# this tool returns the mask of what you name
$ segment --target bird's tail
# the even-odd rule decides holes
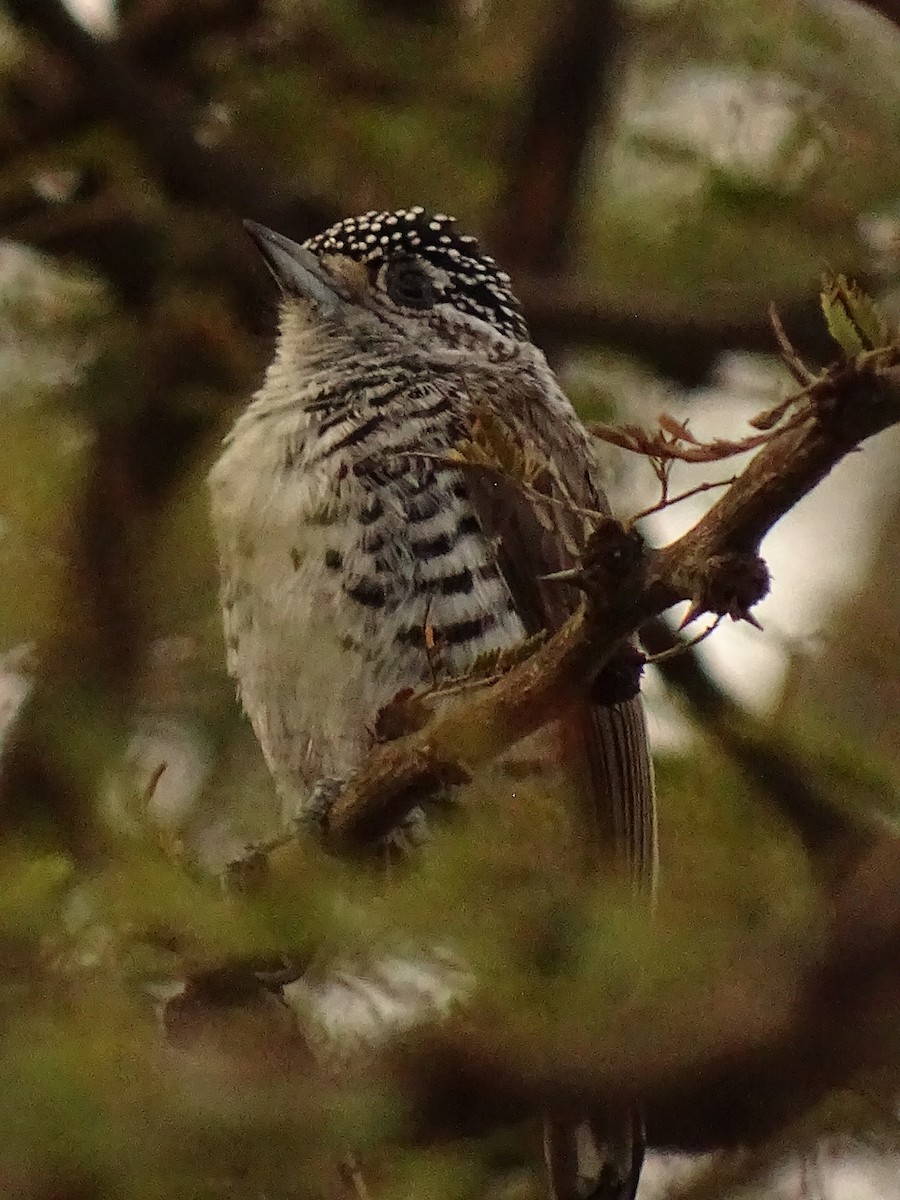
[[[547,1167],[551,1200],[634,1200],[642,1167],[645,1143],[643,1121],[637,1113],[626,1110],[615,1117],[611,1114],[598,1118],[583,1119],[546,1117],[544,1127],[544,1150]]]

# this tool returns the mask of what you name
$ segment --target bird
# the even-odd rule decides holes
[[[377,715],[400,693],[466,675],[476,663],[558,629],[579,606],[578,590],[551,577],[572,573],[598,520],[610,513],[592,440],[531,335],[509,276],[452,217],[416,206],[346,218],[301,244],[253,221],[244,222],[280,290],[278,345],[262,384],[229,432],[208,479],[221,579],[221,603],[228,667],[280,795],[284,822],[311,811],[363,768],[372,749]],[[625,655],[562,710],[542,739],[546,770],[564,773],[576,797],[579,849],[592,868],[623,871],[638,893],[652,893],[658,864],[654,782],[635,653]],[[633,1200],[644,1154],[643,1124],[635,1106],[597,1116],[546,1118],[543,1142],[553,1200]],[[518,447],[529,466],[523,476],[467,462],[459,447],[479,443]]]

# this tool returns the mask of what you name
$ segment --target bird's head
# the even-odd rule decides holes
[[[253,222],[245,223],[282,290],[282,330],[317,340],[349,339],[359,346],[382,340],[424,350],[462,349],[497,353],[529,340],[528,330],[508,277],[492,258],[482,253],[476,238],[460,233],[453,218],[416,207],[392,212],[372,212],[346,219],[300,244]]]

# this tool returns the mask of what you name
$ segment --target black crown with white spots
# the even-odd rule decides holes
[[[455,219],[444,214],[429,214],[420,206],[389,212],[369,212],[360,216],[347,218],[303,243],[305,248],[317,254],[341,254],[377,267],[392,261],[417,259],[448,274],[449,282],[440,298],[462,311],[489,323],[506,336],[527,341],[529,335],[519,302],[512,291],[510,278],[491,257],[482,253],[476,238],[458,231]]]

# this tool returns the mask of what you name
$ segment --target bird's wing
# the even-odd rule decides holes
[[[587,434],[562,396],[525,388],[499,405],[493,396],[479,397],[477,387],[468,388],[474,400],[467,427],[488,421],[487,441],[499,455],[527,468],[524,479],[509,471],[473,468],[464,470],[469,496],[486,536],[495,541],[497,560],[527,633],[557,629],[572,614],[580,600],[575,589],[545,577],[574,566],[597,517],[608,514],[607,502],[595,480],[595,466]],[[590,696],[577,699],[553,722],[568,774],[573,775],[588,864],[625,873],[637,891],[652,893],[656,871],[656,827],[654,786],[643,707],[636,676],[617,672],[614,668],[598,678]],[[644,1150],[643,1122],[638,1109],[627,1106],[579,1119],[571,1114],[545,1117],[545,1154],[552,1200],[633,1200],[640,1177]],[[513,446],[501,445],[507,434]]]
[[[474,402],[468,423],[496,420],[490,438],[509,437],[531,466],[531,485],[507,472],[475,467],[463,469],[468,493],[485,535],[495,541],[497,560],[527,633],[557,630],[578,607],[578,589],[545,576],[573,567],[598,517],[608,514],[607,502],[596,481],[596,469],[587,434],[563,398],[548,406],[546,392],[524,388],[514,397],[505,397],[501,411],[487,405],[475,386],[467,388]],[[653,779],[643,706],[635,673],[612,668],[597,680],[590,699],[574,705],[560,724],[568,763],[579,779],[586,838],[592,842],[602,865],[626,872],[638,889],[652,891],[656,867],[656,824]]]

